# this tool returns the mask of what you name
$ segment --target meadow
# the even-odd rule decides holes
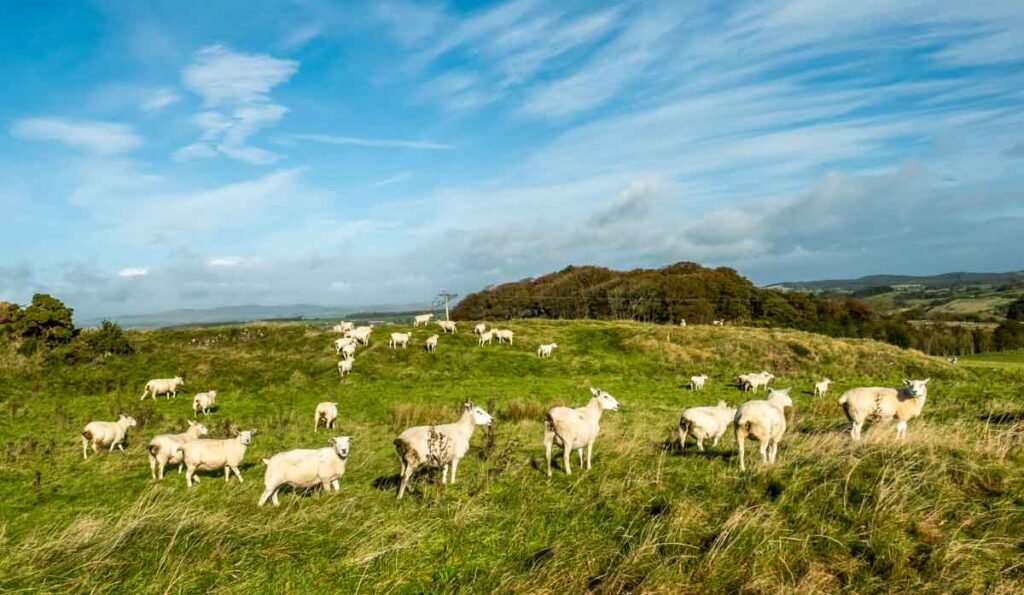
[[[339,380],[331,333],[322,327],[296,323],[129,332],[137,353],[54,370],[0,352],[0,593],[190,593],[337,592],[660,593],[965,592],[1024,593],[1024,366],[958,365],[870,340],[842,340],[789,330],[699,326],[684,328],[624,322],[514,320],[515,344],[478,347],[467,322],[429,355],[420,347],[431,331],[417,330],[408,350],[389,350],[386,335],[400,324],[376,328],[370,348],[358,352],[352,376]],[[764,369],[776,374],[775,387],[792,386],[795,405],[777,465],[738,472],[732,435],[704,453],[672,444],[682,408],[747,398],[732,381],[737,374]],[[151,482],[145,447],[155,433],[181,431],[192,416],[191,394],[217,389],[219,407],[205,420],[215,438],[237,429],[259,429],[241,470],[246,482],[225,485],[219,473],[207,473],[191,491],[172,468],[162,482]],[[338,493],[282,491],[282,507],[256,508],[264,474],[260,459],[286,449],[323,447],[331,433],[313,433],[313,408],[322,400],[338,401],[341,415],[334,434],[354,437],[348,468]],[[494,414],[495,425],[478,430],[455,485],[441,486],[439,473],[427,470],[416,477],[411,494],[396,502],[398,463],[391,440],[408,425],[452,421],[467,398]],[[591,385],[607,390],[622,403],[621,411],[605,413],[591,471],[545,477],[541,421],[548,406],[586,403]],[[905,377],[932,378],[923,417],[910,422],[907,441],[895,443],[893,426],[870,427],[863,442],[852,444],[835,397],[852,386],[896,385]],[[81,459],[80,431],[90,420],[111,420],[122,410],[139,420],[124,451]],[[146,380],[185,373],[187,385],[176,399],[138,400]],[[814,398],[810,388],[823,375],[835,380],[829,397]],[[711,376],[701,393],[684,389],[690,375]],[[535,357],[537,343],[560,344],[550,360]]]

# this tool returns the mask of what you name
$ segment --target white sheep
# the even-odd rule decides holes
[[[577,450],[581,468],[584,468],[583,451],[585,446],[587,451],[585,470],[591,468],[592,450],[600,429],[599,422],[604,410],[619,410],[619,402],[610,394],[598,388],[591,387],[592,397],[586,406],[574,408],[560,406],[552,408],[547,412],[544,424],[544,442],[548,477],[552,477],[551,457],[552,459],[552,445],[557,444],[563,448],[564,472],[571,476],[570,460],[571,450]]]
[[[193,487],[193,482],[198,483],[200,479],[194,474],[198,470],[215,470],[223,468],[226,484],[230,479],[230,473],[234,472],[239,482],[244,482],[238,468],[244,457],[246,450],[257,430],[253,429],[245,431],[235,432],[235,438],[217,440],[203,439],[192,440],[181,445],[180,449],[186,468],[185,477],[188,488]]]
[[[178,388],[184,385],[185,381],[181,376],[165,379],[153,379],[147,382],[145,386],[143,395],[139,399],[144,400],[147,396],[151,396],[155,400],[157,395],[162,394],[166,395],[170,398],[176,396]]]
[[[687,323],[685,319],[681,319],[679,323],[679,326],[685,328],[687,325]]]
[[[705,384],[709,377],[705,374],[690,377],[690,388],[692,391],[701,390],[704,388]]]
[[[448,484],[448,469],[451,468],[451,483],[455,483],[458,464],[468,451],[471,438],[476,426],[493,424],[493,418],[484,410],[468,401],[463,405],[463,412],[458,421],[448,424],[412,427],[401,433],[393,442],[400,462],[400,470],[401,482],[397,497],[401,499],[415,470],[422,465],[442,468],[442,484]]]
[[[152,480],[163,479],[165,466],[169,464],[178,464],[178,473],[181,473],[183,465],[182,454],[180,450],[180,445],[186,442],[197,439],[208,434],[208,428],[203,424],[188,419],[188,427],[184,432],[175,434],[162,434],[154,436],[148,447],[149,460]]]
[[[411,338],[411,333],[391,333],[390,336],[389,346],[394,349],[400,346],[404,349],[406,348],[408,343]]]
[[[486,323],[479,323],[475,325],[473,330],[474,334],[480,335],[480,334],[484,333],[487,329]]]
[[[488,330],[480,335],[478,339],[478,345],[482,346],[486,344],[491,344],[494,336],[493,330]]]
[[[87,448],[91,445],[93,452],[97,453],[100,446],[108,447],[111,452],[116,447],[123,451],[123,447],[129,428],[136,427],[137,423],[135,419],[124,414],[119,414],[116,421],[112,422],[100,421],[93,421],[86,425],[82,433],[82,445],[83,459],[87,459]]]
[[[814,396],[824,396],[828,392],[830,385],[832,381],[830,378],[826,377],[819,382],[815,383],[813,391]]]
[[[712,321],[712,325],[715,326],[723,326],[725,321],[720,319],[716,319]]]
[[[353,359],[355,355],[356,351],[356,344],[348,344],[341,348],[340,355],[345,359]]]
[[[716,406],[693,407],[684,410],[679,421],[678,432],[680,449],[684,449],[687,435],[691,434],[695,437],[697,446],[699,451],[704,452],[703,441],[706,437],[714,440],[712,446],[716,446],[736,416],[736,408],[731,407],[724,401],[719,401]]]
[[[373,328],[371,324],[367,326],[363,326],[357,327],[352,330],[347,332],[346,336],[353,338],[360,344],[367,346],[369,345],[369,341]]]
[[[338,416],[337,402],[321,402],[316,406],[314,417],[314,432],[317,433],[320,422],[322,421],[326,429],[333,429],[336,420]]]
[[[434,352],[438,343],[439,336],[435,334],[427,338],[425,342],[425,348],[427,352]]]
[[[736,412],[734,431],[738,448],[740,471],[745,470],[744,454],[745,450],[745,441],[748,436],[758,440],[761,444],[759,449],[763,462],[772,464],[776,461],[779,443],[786,430],[785,407],[792,407],[793,403],[789,395],[790,389],[772,389],[765,400],[753,400],[743,403]]]
[[[905,438],[908,421],[920,415],[927,397],[927,385],[931,378],[923,380],[904,380],[904,386],[897,388],[868,387],[851,389],[843,394],[838,401],[851,423],[851,436],[855,441],[860,439],[864,423],[869,419],[873,421],[886,421],[894,419],[898,420],[896,431],[897,438]]]
[[[547,357],[551,357],[553,350],[559,346],[555,342],[550,344],[543,344],[539,346],[537,352],[537,356],[542,358]]]
[[[336,354],[341,354],[344,349],[349,346],[354,348],[356,343],[355,339],[351,337],[343,337],[334,341],[333,344],[336,350]]]
[[[341,321],[339,324],[335,325],[331,328],[332,332],[344,333],[353,329],[354,327],[354,322]]]
[[[741,375],[739,377],[740,384],[744,391],[749,391],[756,392],[762,387],[766,389],[771,382],[776,377],[767,371],[763,371],[758,373],[752,373]]]
[[[275,507],[280,504],[276,493],[282,485],[289,485],[299,489],[309,489],[321,485],[325,491],[340,491],[340,478],[344,475],[352,437],[343,436],[329,438],[330,447],[318,449],[299,449],[279,453],[268,459],[262,459],[266,466],[264,483],[265,489],[257,503],[261,508],[268,500],[272,500]]]
[[[511,345],[513,343],[514,331],[507,329],[495,330],[495,335],[498,339],[499,343],[503,343],[507,342]]]
[[[198,412],[202,411],[204,415],[209,415],[210,409],[216,405],[217,391],[209,391],[205,392],[199,393],[194,396],[192,405],[194,412],[194,416],[198,416]]]
[[[339,373],[341,379],[350,374],[353,368],[354,360],[354,356],[348,357],[339,361],[337,366]]]
[[[413,324],[414,328],[422,326],[427,326],[435,314],[430,313],[426,313],[428,314],[416,315],[414,318]]]
[[[447,320],[446,320],[436,322],[442,329],[446,333],[456,334],[457,330],[457,326],[456,321]]]
[[[947,358],[948,363],[951,365],[957,365],[958,361],[958,357],[954,356]]]

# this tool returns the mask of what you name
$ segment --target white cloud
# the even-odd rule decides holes
[[[419,150],[449,150],[457,148],[450,144],[419,140],[397,139],[379,139],[317,134],[294,134],[289,137],[298,140],[373,148],[395,148]]]
[[[127,267],[119,270],[117,274],[121,277],[127,278],[140,277],[148,275],[150,271],[148,267]]]
[[[144,94],[140,107],[143,112],[155,112],[160,111],[182,100],[181,95],[174,89],[165,87],[152,90]]]
[[[128,126],[123,124],[88,120],[75,120],[53,117],[40,117],[17,120],[12,127],[12,134],[23,139],[41,141],[57,141],[74,148],[88,152],[102,154],[114,154],[128,152],[141,145],[142,139]]]
[[[388,186],[408,179],[412,176],[412,172],[406,171],[372,183],[371,182],[370,187],[377,188]]]
[[[232,268],[246,266],[250,265],[254,263],[252,260],[238,256],[220,256],[218,257],[211,257],[206,260],[207,266],[214,267]]]

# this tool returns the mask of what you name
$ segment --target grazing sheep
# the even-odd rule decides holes
[[[150,441],[148,449],[152,480],[163,479],[165,466],[169,464],[177,464],[179,474],[183,467],[183,460],[181,456],[180,445],[186,442],[197,439],[208,434],[208,428],[203,424],[188,419],[188,428],[184,432],[176,434],[163,434],[157,435]]]
[[[819,382],[815,383],[813,391],[814,396],[824,396],[828,391],[830,385],[832,381],[830,378],[826,377]]]
[[[770,373],[766,371],[756,373],[752,373],[741,375],[738,377],[741,388],[745,391],[757,392],[759,388],[763,387],[767,389],[768,385],[775,377]]]
[[[958,357],[954,356],[953,357],[949,357],[947,360],[949,364],[953,365],[957,365],[958,361]]]
[[[679,326],[685,328],[687,325],[687,323],[685,319],[681,319],[679,323]]]
[[[690,388],[692,391],[701,390],[703,389],[708,378],[707,374],[702,374],[697,376],[692,376],[690,379]]]
[[[737,408],[729,407],[725,401],[719,401],[716,406],[693,407],[684,410],[679,421],[678,431],[680,450],[684,449],[687,435],[691,434],[695,437],[697,446],[699,451],[704,452],[703,441],[706,437],[714,440],[712,446],[717,446],[719,441],[735,418]]]
[[[340,360],[337,365],[340,377],[341,379],[345,376],[350,374],[353,368],[354,360],[354,355],[341,360]]]
[[[537,356],[542,358],[547,357],[551,357],[553,350],[559,346],[555,342],[550,344],[543,344],[539,346],[537,352]]]
[[[905,438],[908,421],[920,415],[927,397],[927,385],[931,378],[923,380],[904,380],[904,385],[898,389],[877,387],[855,388],[844,393],[838,401],[851,423],[851,438],[859,441],[865,420],[879,421],[898,420],[896,431],[897,438]]]
[[[716,319],[712,321],[712,325],[715,326],[724,326],[724,320],[718,319]]]
[[[230,479],[230,473],[234,472],[239,482],[244,482],[238,468],[244,457],[246,450],[257,430],[253,429],[246,431],[236,431],[234,438],[217,440],[203,439],[198,439],[184,443],[180,447],[186,468],[185,478],[188,487],[192,488],[193,482],[198,483],[200,479],[194,474],[198,470],[215,470],[223,468],[226,484]]]
[[[93,421],[86,425],[82,433],[82,445],[83,459],[87,459],[87,448],[91,445],[93,452],[97,453],[100,446],[109,446],[110,452],[116,447],[123,451],[123,447],[129,428],[136,427],[137,423],[135,419],[124,414],[119,414],[116,421],[112,422],[100,421]]]
[[[427,338],[425,342],[425,348],[427,352],[434,352],[438,343],[439,336],[435,334]]]
[[[464,404],[462,417],[454,423],[431,426],[419,426],[410,428],[401,433],[394,441],[401,468],[401,481],[397,498],[402,498],[414,471],[422,465],[442,468],[442,483],[447,484],[449,466],[451,470],[451,483],[455,483],[458,464],[468,451],[471,438],[476,426],[493,424],[493,418],[484,410],[468,401]]]
[[[357,327],[352,330],[347,332],[346,336],[353,338],[360,344],[367,346],[369,345],[369,341],[373,328],[371,324],[367,326],[363,326]]]
[[[740,471],[745,470],[744,452],[745,448],[745,441],[748,436],[761,442],[760,451],[763,462],[775,464],[779,443],[786,430],[785,408],[794,406],[789,395],[791,388],[785,389],[772,389],[765,400],[753,400],[743,403],[736,412],[734,431],[738,448]]]
[[[343,436],[329,438],[330,447],[319,449],[299,449],[279,453],[268,459],[262,459],[266,466],[265,479],[265,489],[257,503],[260,508],[269,500],[273,501],[274,506],[279,506],[277,492],[280,487],[287,484],[300,489],[309,489],[321,485],[325,491],[340,491],[340,478],[344,475],[352,437]]]
[[[417,328],[421,326],[427,326],[435,314],[430,313],[426,313],[428,314],[417,315],[414,317],[413,324],[414,328]]]
[[[140,399],[143,400],[150,394],[155,401],[157,395],[162,394],[167,396],[167,398],[176,397],[177,389],[186,383],[181,376],[172,378],[166,379],[155,379],[148,381],[144,388],[144,392]]]
[[[495,335],[498,339],[500,343],[505,343],[506,341],[511,345],[513,342],[514,332],[510,330],[506,329],[496,330]]]
[[[315,409],[314,422],[314,432],[317,433],[320,422],[323,421],[326,429],[333,429],[336,420],[338,416],[337,402],[320,402]]]
[[[391,333],[390,338],[389,345],[393,350],[400,346],[404,349],[406,348],[408,343],[411,338],[411,333]]]
[[[437,323],[442,329],[446,333],[456,334],[457,330],[457,326],[456,321],[445,320],[443,321],[438,321]]]
[[[356,351],[356,345],[352,344],[344,346],[341,350],[340,355],[345,359],[350,360],[354,358]]]
[[[210,409],[216,405],[216,401],[217,391],[209,391],[196,394],[192,404],[194,412],[194,416],[198,416],[198,412],[202,411],[204,415],[209,415]]]
[[[484,323],[479,323],[474,326],[473,332],[478,335],[483,334],[487,329],[486,324]]]
[[[491,344],[494,336],[494,330],[490,330],[483,333],[479,336],[478,343],[479,346],[482,346],[486,344]]]
[[[340,323],[331,327],[332,332],[344,333],[350,331],[354,328],[354,323],[352,322],[341,321]]]
[[[592,397],[586,406],[577,408],[561,407],[554,407],[547,412],[544,427],[544,443],[548,477],[552,477],[551,462],[553,445],[557,444],[563,448],[564,472],[571,476],[570,460],[571,450],[577,450],[581,468],[584,468],[583,451],[585,446],[587,451],[585,470],[591,468],[592,448],[600,429],[599,424],[603,410],[619,410],[619,402],[608,393],[600,389],[591,387]]]

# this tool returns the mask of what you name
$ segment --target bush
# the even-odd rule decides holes
[[[134,353],[134,348],[125,336],[121,327],[115,322],[104,320],[99,329],[83,336],[86,345],[93,354],[101,356],[110,355],[129,355]]]
[[[73,310],[67,307],[59,300],[46,294],[37,294],[33,296],[31,304],[19,313],[12,323],[15,333],[24,339],[19,352],[27,355],[42,349],[52,349],[61,345],[67,345],[75,338],[76,332],[72,319]]]
[[[1014,320],[1007,320],[1000,324],[995,330],[993,336],[993,341],[995,348],[999,351],[1006,351],[1011,350],[1024,349],[1024,323]]]

